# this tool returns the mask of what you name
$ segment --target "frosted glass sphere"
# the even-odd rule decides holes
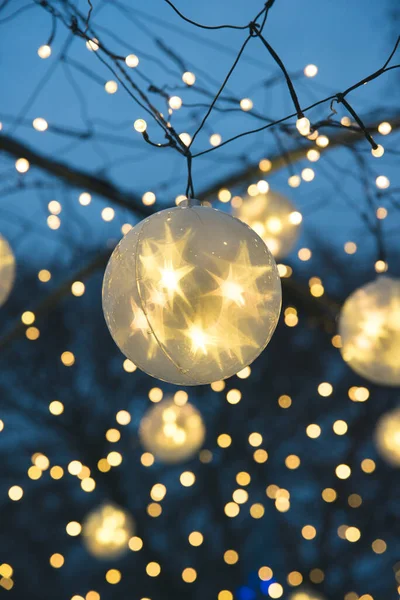
[[[103,308],[107,324],[113,338],[123,353],[136,365],[148,374],[171,383],[188,385],[207,384],[233,375],[252,362],[269,342],[278,321],[281,305],[281,285],[275,261],[260,237],[239,220],[227,214],[208,207],[179,207],[157,212],[131,229],[115,248],[106,269],[103,285]]]
[[[164,400],[147,411],[140,424],[139,436],[142,444],[145,449],[153,454],[155,458],[165,463],[177,463],[185,461],[194,456],[202,446],[205,436],[205,427],[200,413],[195,407],[188,403],[181,406],[176,405],[173,400]]]
[[[134,526],[132,518],[125,510],[112,504],[104,504],[89,513],[84,522],[82,530],[84,543],[89,553],[97,558],[106,559],[117,558],[127,551],[129,539],[134,535]]]
[[[253,197],[249,196],[244,199],[242,203],[235,211],[235,215],[253,229],[265,242],[273,256],[281,258],[285,257],[291,250],[297,241],[299,233],[299,225],[302,218],[293,205],[286,197],[276,192],[270,191],[266,193],[261,193]]]
[[[395,466],[400,466],[400,408],[397,408],[385,414],[378,421],[375,432],[375,442],[379,453],[384,460]]]
[[[374,281],[358,289],[349,296],[342,309],[339,320],[339,331],[342,342],[341,354],[343,358],[356,373],[377,384],[395,386],[400,385],[400,281],[386,276],[380,276]]]
[[[12,289],[15,277],[15,258],[10,246],[6,240],[0,235],[0,308],[5,303]]]

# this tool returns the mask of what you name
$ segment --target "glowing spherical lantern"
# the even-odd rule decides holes
[[[375,442],[379,453],[386,461],[395,466],[400,466],[400,408],[397,408],[385,414],[378,421],[375,432]]]
[[[117,558],[127,551],[128,547],[128,543],[134,532],[134,525],[131,516],[123,509],[112,504],[104,504],[91,512],[84,521],[82,530],[84,542],[88,552],[97,558],[106,559]]]
[[[301,215],[286,197],[276,192],[268,191],[269,192],[246,197],[240,205],[235,210],[235,215],[240,219],[251,227],[264,241],[272,254],[276,257],[282,258],[288,254],[296,243],[299,233],[299,225],[302,219]]]
[[[316,592],[306,589],[302,589],[294,591],[289,597],[289,600],[323,600],[322,596]]]
[[[189,459],[196,454],[203,444],[205,436],[205,427],[201,415],[195,407],[188,403],[181,406],[176,405],[173,400],[166,400],[149,409],[141,421],[139,434],[143,447],[154,455],[160,461],[166,463],[178,463]]]
[[[13,286],[15,275],[15,258],[10,246],[6,240],[0,235],[0,307],[4,304],[8,297]]]
[[[341,336],[342,344],[341,352],[343,358],[353,370],[370,381],[378,384],[396,386],[400,384],[400,281],[384,276],[380,276],[374,281],[356,290],[345,302],[339,318],[339,332]]]
[[[253,361],[267,345],[277,324],[281,305],[281,285],[275,261],[260,237],[238,219],[211,208],[198,206],[186,207],[179,206],[155,214],[141,222],[130,230],[114,250],[106,269],[103,285],[103,308],[106,321],[112,336],[123,353],[136,365],[148,374],[171,383],[188,385],[205,384],[232,376]]]

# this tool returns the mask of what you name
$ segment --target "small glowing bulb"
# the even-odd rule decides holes
[[[60,213],[62,210],[61,204],[57,201],[55,200],[53,200],[48,203],[48,208],[49,212],[56,215],[60,214]]]
[[[169,100],[169,105],[171,109],[176,110],[180,109],[182,105],[182,99],[178,96],[171,96]]]
[[[289,220],[291,224],[295,225],[299,225],[302,221],[302,215],[301,213],[297,211],[293,211],[293,212],[289,214]]]
[[[266,193],[269,191],[270,187],[268,182],[264,180],[261,180],[257,182],[257,187],[259,192],[262,193]]]
[[[307,157],[310,162],[314,162],[318,161],[320,157],[320,153],[318,150],[314,149],[310,149],[307,153]]]
[[[102,210],[101,215],[103,220],[107,222],[108,222],[114,219],[115,213],[114,209],[110,207],[106,207]]]
[[[43,45],[39,47],[37,52],[40,58],[45,59],[46,59],[51,56],[52,51],[50,46],[48,45]]]
[[[376,149],[371,148],[371,154],[375,157],[382,157],[384,153],[384,148],[382,145],[378,145]]]
[[[133,68],[137,67],[139,63],[139,58],[134,54],[130,54],[125,58],[125,62],[128,67]]]
[[[310,134],[310,122],[308,118],[304,117],[300,118],[296,121],[296,127],[300,134],[304,136],[306,136]]]
[[[30,164],[28,160],[24,158],[20,158],[16,160],[15,166],[16,170],[20,173],[25,173],[29,170],[30,166]]]
[[[378,129],[378,130],[381,135],[388,135],[392,130],[392,126],[387,122],[383,122],[379,124]]]
[[[301,183],[301,179],[299,175],[293,175],[289,177],[288,182],[289,186],[295,188],[299,187],[300,183]]]
[[[317,75],[318,71],[318,70],[317,66],[313,64],[308,64],[304,69],[304,73],[307,77],[311,78]]]
[[[216,133],[217,134],[212,134],[210,137],[210,144],[215,147],[220,145],[222,140],[222,139],[221,135]]]
[[[136,119],[134,123],[134,128],[137,132],[142,133],[147,130],[147,124],[145,120],[143,119]]]
[[[380,189],[387,189],[390,185],[390,180],[385,176],[381,175],[376,178],[376,186]]]
[[[93,39],[86,41],[86,46],[89,51],[97,51],[99,48],[98,40],[97,38],[93,38]]]
[[[179,138],[180,138],[184,145],[189,146],[191,142],[191,137],[188,133],[184,132],[180,134],[179,133]]]
[[[324,148],[328,146],[329,144],[329,139],[327,136],[323,135],[318,135],[318,137],[316,139],[316,143],[319,147]]]
[[[156,196],[153,192],[149,191],[147,192],[145,192],[142,197],[142,201],[144,205],[149,206],[154,204],[156,200]]]
[[[35,118],[32,123],[35,130],[42,132],[48,129],[48,124],[46,120],[42,118]]]
[[[192,341],[192,348],[195,353],[199,349],[206,355],[207,353],[206,345],[207,343],[207,336],[203,330],[198,327],[194,326],[189,330],[189,335]]]
[[[246,112],[251,110],[253,107],[253,103],[251,99],[247,98],[243,98],[240,102],[240,108],[244,111]]]
[[[196,80],[196,79],[195,75],[191,72],[188,71],[182,74],[182,80],[186,85],[190,86],[194,84]]]
[[[90,204],[91,200],[91,195],[89,194],[90,193],[84,192],[80,194],[79,198],[79,202],[82,206],[86,206]]]
[[[302,170],[301,175],[303,180],[307,182],[309,182],[313,180],[315,176],[315,172],[310,168],[306,168]]]
[[[104,86],[106,91],[108,94],[112,94],[116,93],[118,89],[118,85],[116,81],[112,80],[110,80],[106,82],[105,86]]]

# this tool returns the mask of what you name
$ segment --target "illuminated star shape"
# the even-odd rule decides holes
[[[222,267],[224,272],[220,274],[208,271],[218,285],[217,289],[211,292],[211,295],[221,296],[225,304],[235,304],[240,308],[248,305],[256,307],[263,302],[268,299],[266,294],[260,292],[257,284],[257,280],[266,273],[271,270],[272,267],[265,265],[258,266],[251,263],[248,247],[245,242],[241,242],[236,257],[231,261],[220,260],[215,267]]]
[[[150,284],[154,291],[165,292],[171,304],[171,308],[176,297],[178,296],[188,303],[188,301],[182,289],[180,281],[185,277],[195,268],[186,262],[183,257],[188,240],[191,234],[191,230],[189,228],[180,239],[176,240],[173,235],[169,224],[165,222],[165,230],[163,239],[157,240],[151,238],[144,240],[141,246],[139,259],[143,267],[139,281],[143,281],[146,286]]]

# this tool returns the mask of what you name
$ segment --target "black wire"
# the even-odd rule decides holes
[[[204,29],[210,30],[229,29],[244,30],[248,28],[248,25],[240,26],[225,24],[227,25],[209,26],[203,25],[192,20],[184,16],[174,5],[170,0],[165,0],[166,3],[185,21],[199,28]],[[265,10],[264,8],[260,15]]]

